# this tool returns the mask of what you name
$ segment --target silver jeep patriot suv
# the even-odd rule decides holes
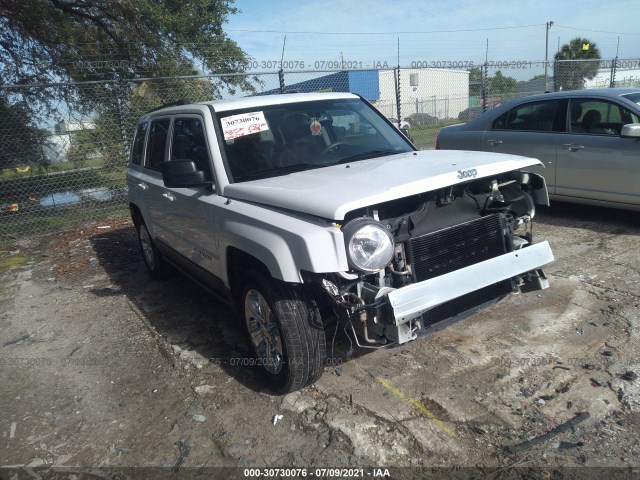
[[[554,259],[547,242],[533,243],[531,228],[536,204],[549,204],[544,178],[526,169],[541,162],[527,157],[460,151],[417,151],[402,133],[366,100],[348,92],[265,96],[165,107],[142,116],[135,132],[127,176],[130,209],[147,269],[155,278],[165,278],[176,268],[232,304],[248,336],[256,364],[261,365],[275,392],[298,390],[319,378],[326,363],[325,328],[341,328],[360,346],[383,348],[403,344],[462,319],[512,292],[536,290],[548,287],[541,267]]]

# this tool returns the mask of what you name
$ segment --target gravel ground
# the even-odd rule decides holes
[[[101,472],[116,467],[162,467],[172,472],[189,471],[189,467],[384,467],[479,468],[494,479],[513,466],[547,470],[572,467],[640,467],[638,435],[640,420],[640,306],[640,213],[557,204],[538,213],[534,234],[537,240],[549,239],[557,260],[545,270],[552,286],[545,291],[510,296],[487,310],[431,336],[395,349],[348,353],[350,345],[340,330],[336,336],[331,366],[314,386],[282,397],[269,394],[255,368],[243,365],[247,346],[230,309],[181,276],[162,282],[150,280],[141,261],[132,224],[123,218],[98,221],[66,234],[19,242],[0,254],[0,478],[17,478],[31,467],[69,469],[86,466]]]

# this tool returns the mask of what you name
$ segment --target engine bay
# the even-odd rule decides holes
[[[351,271],[325,276],[321,281],[322,289],[331,299],[335,316],[345,325],[359,346],[378,348],[404,343],[437,329],[438,325],[465,318],[484,306],[522,288],[537,289],[546,288],[547,282],[541,269],[511,278],[503,278],[458,298],[438,303],[438,298],[434,299],[434,307],[415,317],[400,321],[389,314],[393,308],[388,299],[389,292],[423,282],[435,282],[458,271],[527,247],[533,243],[532,229],[536,200],[546,198],[546,187],[540,175],[515,170],[495,177],[475,179],[445,188],[399,199],[350,212],[341,226],[347,237],[356,223],[379,222],[393,240],[393,255],[387,265],[377,271],[364,272],[352,267]]]

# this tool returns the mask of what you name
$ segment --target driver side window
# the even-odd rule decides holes
[[[568,122],[568,128],[571,133],[598,135],[608,135],[619,136],[623,125],[638,122],[638,116],[621,106],[615,103],[603,100],[591,99],[576,99],[570,101],[569,110],[570,114]]]
[[[212,180],[209,156],[203,123],[201,119],[196,117],[178,117],[174,120],[170,160],[177,160],[188,159],[194,161],[198,170],[204,171],[206,180]]]

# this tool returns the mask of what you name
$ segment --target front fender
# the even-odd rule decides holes
[[[305,219],[255,205],[232,202],[234,208],[220,230],[220,251],[225,252],[231,247],[237,248],[259,260],[267,267],[272,277],[287,282],[298,283],[302,281],[301,270],[317,273],[329,273],[349,270],[342,232],[337,228],[320,219]],[[227,255],[221,255],[222,271],[227,272]],[[224,282],[228,285],[229,281],[227,276]]]

